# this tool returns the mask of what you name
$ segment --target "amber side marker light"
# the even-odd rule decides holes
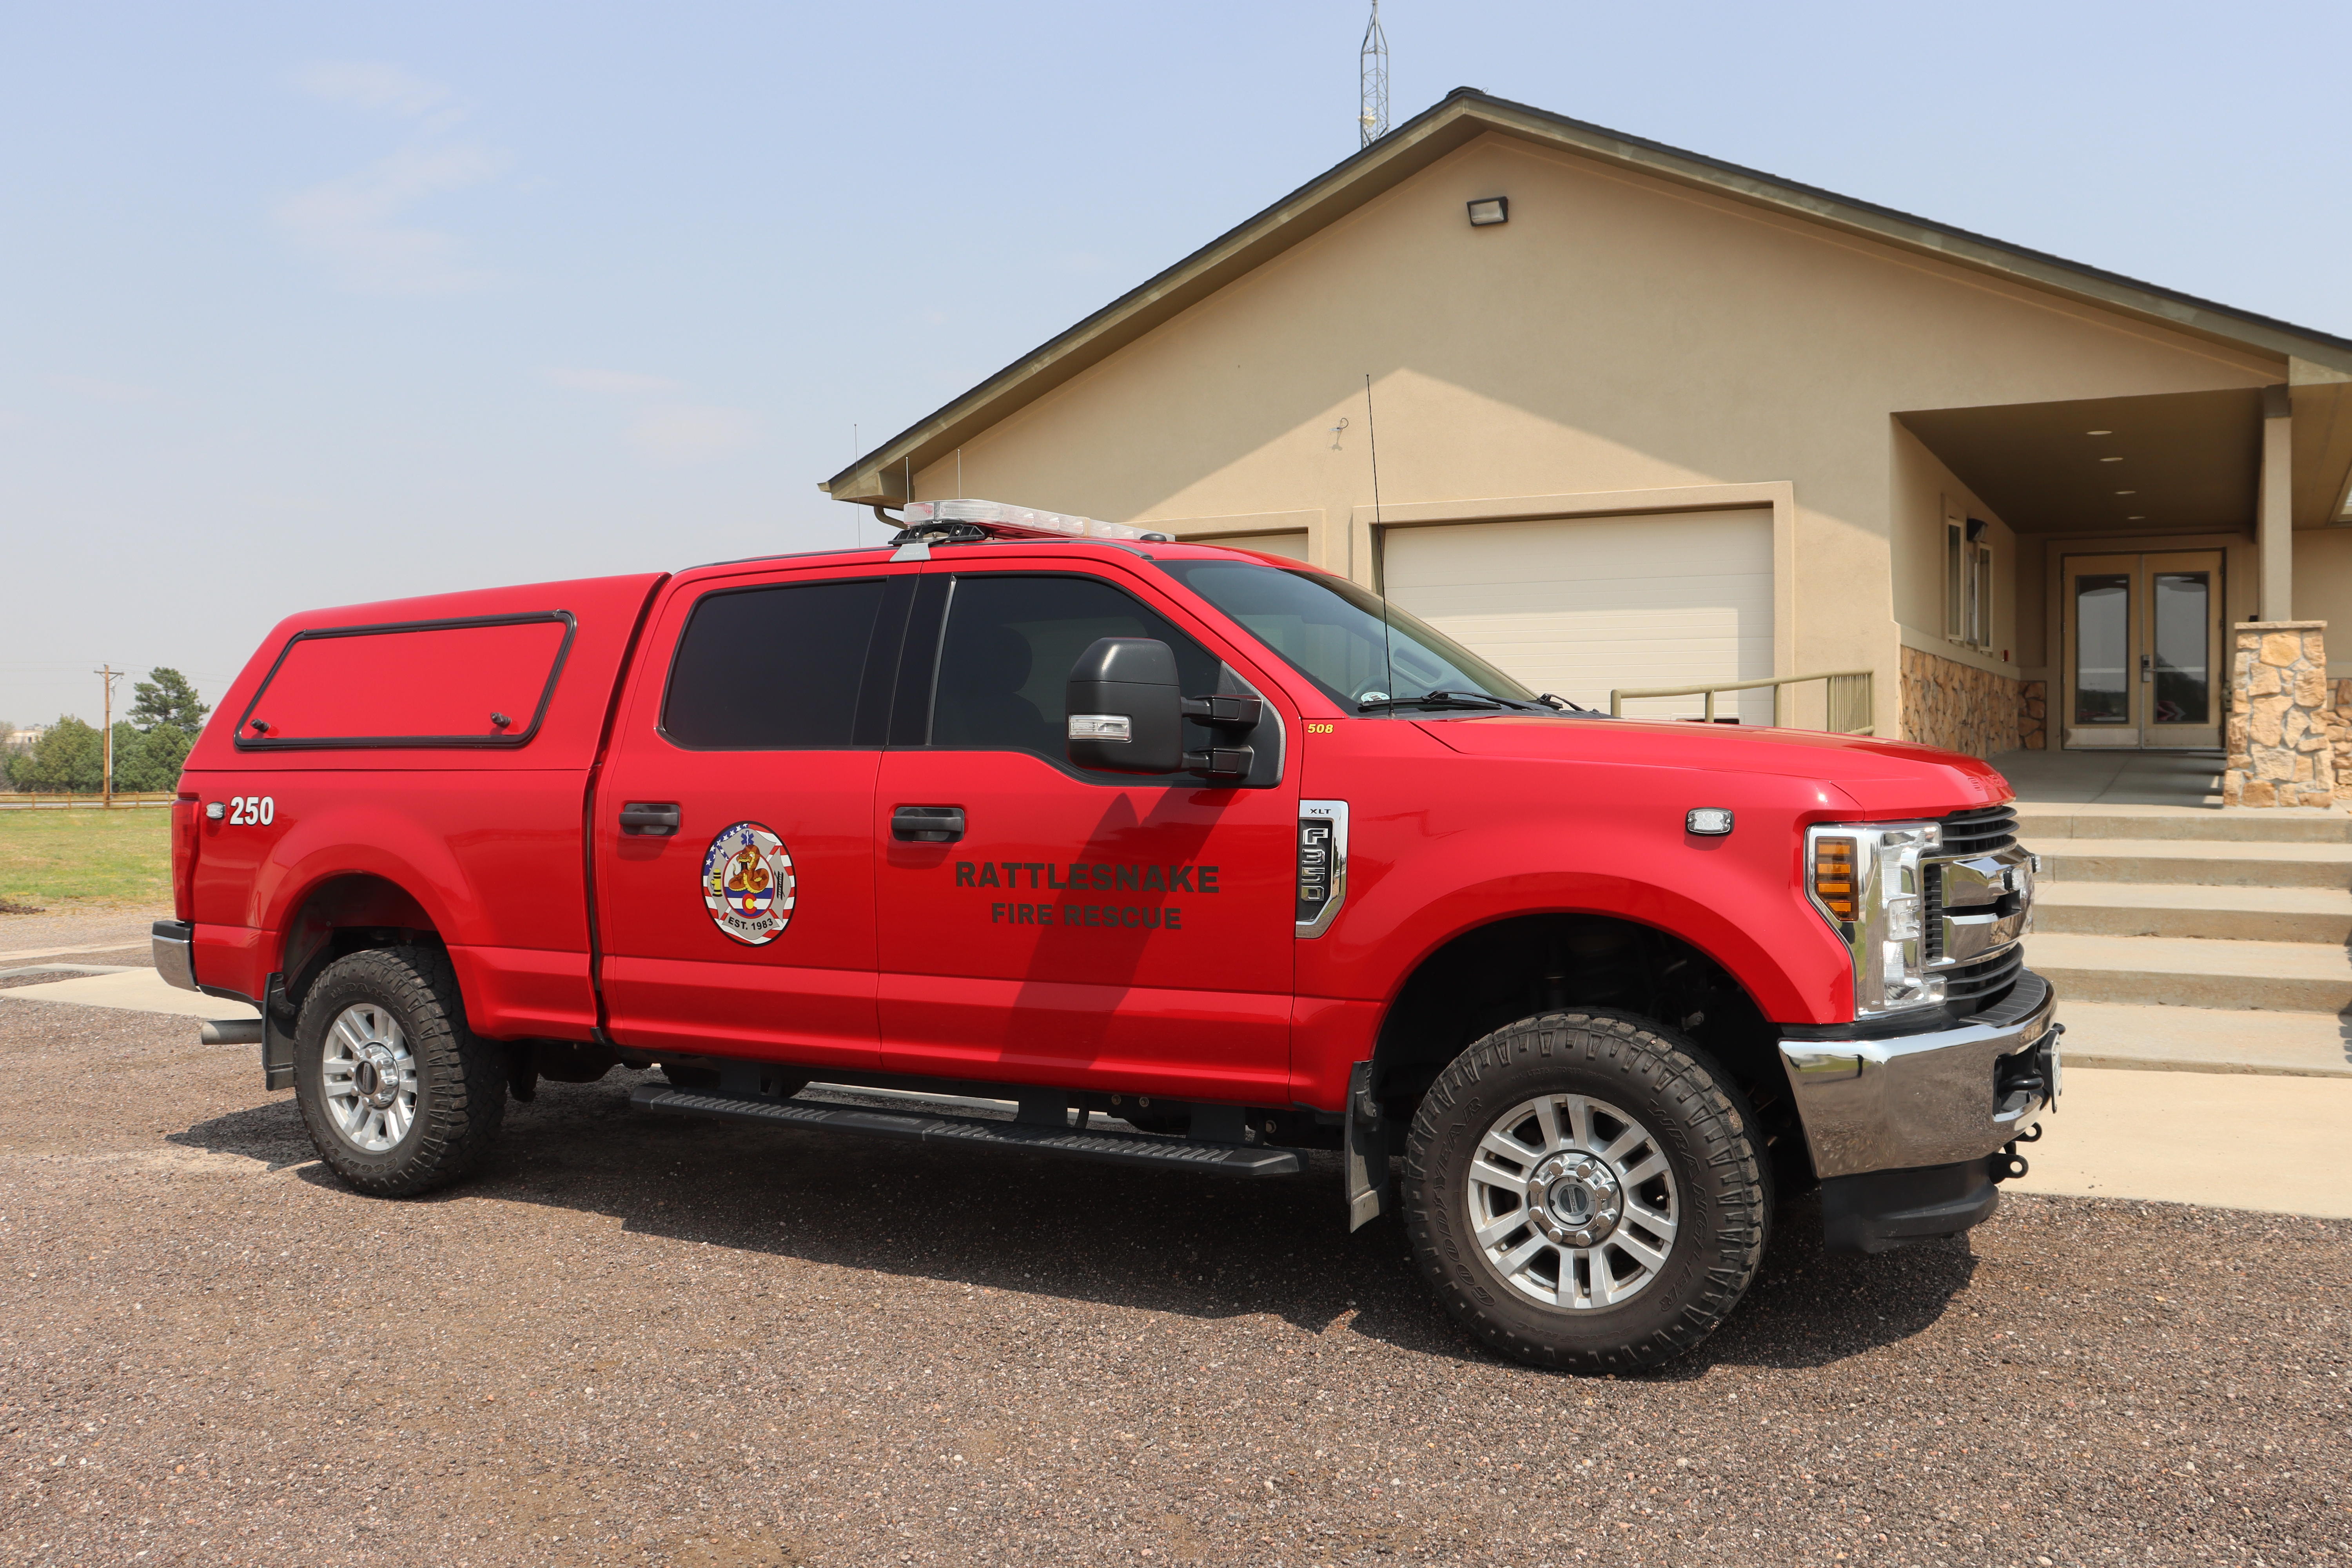
[[[1838,921],[1850,923],[1856,919],[1855,841],[1849,837],[1823,837],[1815,840],[1813,860],[1813,890],[1818,900]]]

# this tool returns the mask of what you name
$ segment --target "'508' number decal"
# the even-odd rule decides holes
[[[274,821],[275,810],[274,796],[262,795],[230,797],[226,820],[231,826],[269,825]]]

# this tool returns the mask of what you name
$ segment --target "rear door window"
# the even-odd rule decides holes
[[[858,703],[870,646],[883,619],[884,580],[860,579],[773,584],[710,593],[697,603],[679,641],[664,704],[661,731],[677,745],[696,750],[753,751],[847,748],[859,743]]]
[[[236,744],[244,750],[446,746],[520,747],[530,740],[554,691],[575,626],[570,613],[559,612],[304,631],[291,637],[240,720]]]

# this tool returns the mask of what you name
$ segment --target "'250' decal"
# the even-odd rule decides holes
[[[230,808],[226,821],[233,826],[267,826],[274,822],[275,809],[274,796],[233,796],[228,803]]]

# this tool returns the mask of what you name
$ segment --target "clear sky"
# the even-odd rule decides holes
[[[827,500],[814,486],[869,447],[1354,150],[1360,2],[1124,4],[346,3],[0,4],[0,720],[98,719],[97,664],[179,666],[216,698],[272,621],[290,610],[444,589],[631,570],[880,537],[870,514]],[[2352,336],[2352,149],[2341,110],[2352,6],[2009,4],[1962,6],[1388,1],[1397,121],[1464,84],[2326,331]]]

